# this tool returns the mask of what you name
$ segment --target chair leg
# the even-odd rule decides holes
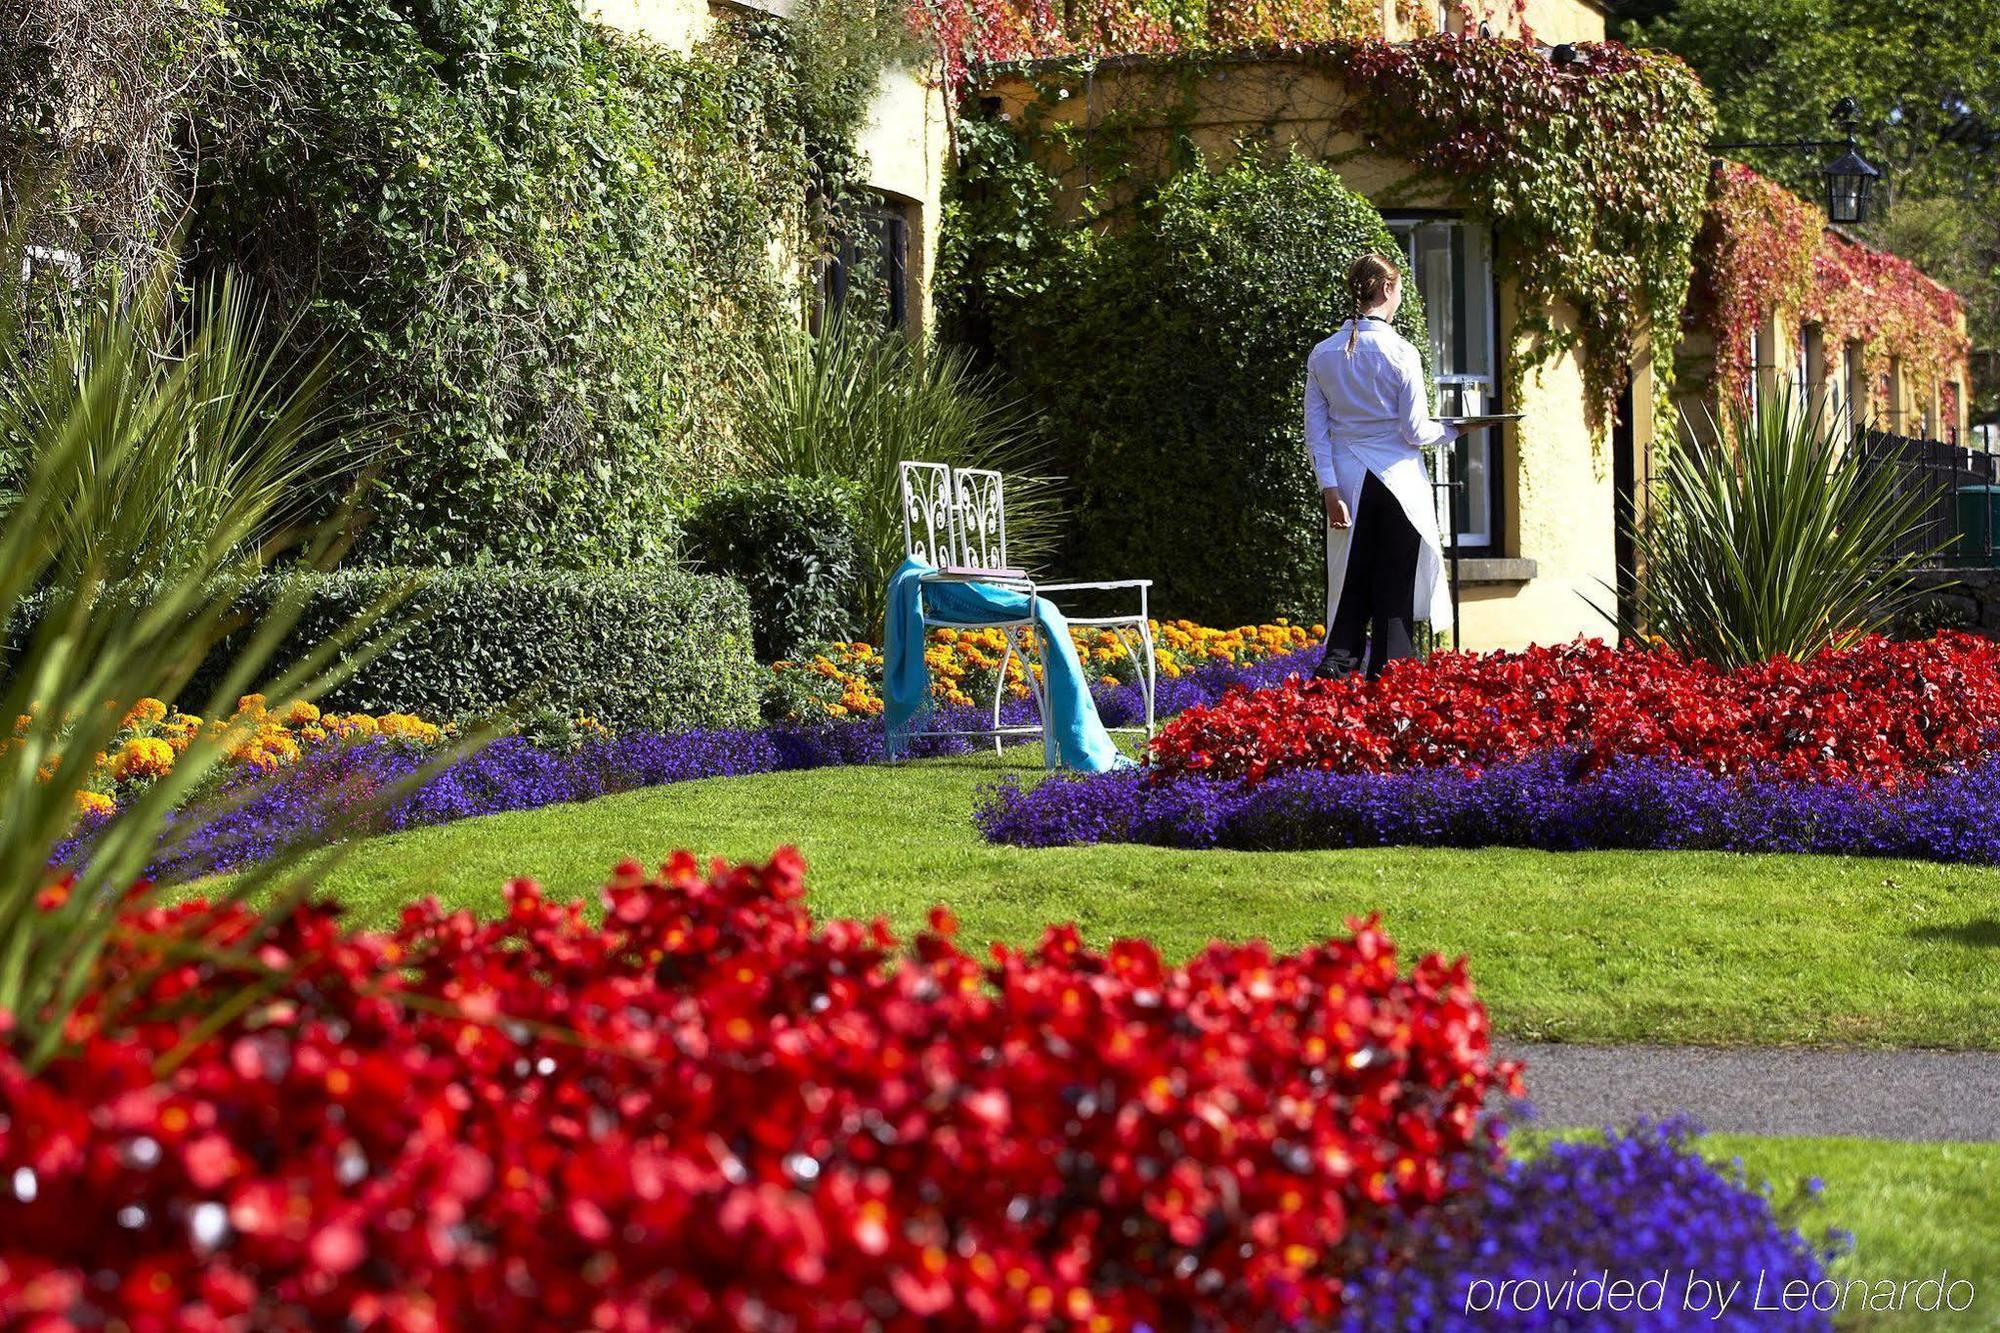
[[[1013,631],[1002,630],[1003,651],[992,709],[992,725],[997,733],[1001,720],[1002,705],[1006,692],[1007,670],[1014,652]],[[1001,754],[1004,749],[1003,738],[995,733],[993,740],[995,754]]]
[[[1155,734],[1157,681],[1155,647],[1150,620],[1142,619],[1140,628],[1144,652],[1144,694],[1146,735],[1149,742]]]

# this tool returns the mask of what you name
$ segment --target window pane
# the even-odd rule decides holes
[[[1440,416],[1477,415],[1494,410],[1493,286],[1490,243],[1486,229],[1455,220],[1405,219],[1390,221],[1391,233],[1404,249],[1418,292],[1423,300]],[[1480,432],[1460,441],[1451,452],[1450,474],[1457,484],[1452,495],[1439,492],[1440,528],[1449,533],[1453,508],[1457,542],[1464,546],[1488,546],[1494,541],[1494,446],[1491,432]]]

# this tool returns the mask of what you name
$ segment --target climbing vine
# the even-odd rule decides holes
[[[1814,285],[1803,312],[1804,319],[1822,324],[1829,365],[1836,350],[1853,341],[1865,345],[1865,369],[1872,383],[1886,376],[1891,359],[1899,359],[1918,385],[1937,386],[1947,381],[1969,353],[1969,342],[1962,325],[1960,299],[1907,260],[1827,232],[1814,262]]]
[[[1607,43],[1579,45],[1580,63],[1558,68],[1528,43],[1440,38],[1405,44],[1363,43],[1331,54],[1353,94],[1341,121],[1375,149],[1413,164],[1409,188],[1441,185],[1472,215],[1492,225],[1498,270],[1515,281],[1522,302],[1521,345],[1512,363],[1516,380],[1571,349],[1579,351],[1593,426],[1610,420],[1642,339],[1652,330],[1674,336],[1692,275],[1692,245],[1704,219],[1713,105],[1692,72],[1675,56]]]
[[[1715,386],[1720,398],[1743,396],[1754,372],[1754,329],[1777,310],[1821,326],[1824,364],[1817,368],[1823,378],[1835,373],[1836,360],[1848,343],[1862,344],[1867,381],[1878,384],[1896,358],[1921,386],[1945,387],[1969,351],[1958,297],[1907,260],[1853,241],[1826,229],[1818,210],[1779,184],[1740,164],[1728,163],[1714,172],[1706,221],[1697,248],[1697,267],[1702,276],[1689,305],[1688,324],[1709,331],[1716,345]]]
[[[1197,131],[1224,125],[1246,142],[1277,137],[1336,167],[1364,154],[1408,168],[1370,196],[1377,207],[1448,205],[1492,227],[1496,269],[1515,283],[1521,310],[1508,370],[1515,382],[1573,349],[1580,359],[1593,427],[1610,420],[1641,344],[1652,329],[1675,338],[1690,285],[1693,243],[1706,215],[1711,103],[1678,58],[1609,44],[1583,46],[1581,63],[1559,68],[1528,43],[1440,36],[1412,42],[1344,41],[1291,52],[1182,55],[1112,72],[1081,62],[1039,67],[1007,87],[1029,105],[994,112],[1068,174],[1063,185],[1112,206],[1118,189],[1143,194],[1147,175],[1167,176],[1188,166]]]
[[[947,88],[960,89],[973,72],[994,64],[1068,57],[1091,58],[1118,55],[1165,55],[1206,50],[1259,49],[1302,49],[1318,44],[1383,36],[1380,0],[1121,0],[925,0],[920,20],[928,26],[940,53]],[[1434,28],[1434,6],[1399,0],[1400,11],[1412,23],[1418,13],[1430,12],[1429,26]]]
[[[1690,302],[1694,325],[1707,327],[1715,343],[1715,386],[1728,396],[1740,395],[1754,371],[1754,330],[1775,309],[1800,310],[1812,291],[1824,222],[1817,210],[1786,188],[1739,163],[1723,163],[1713,175],[1707,217],[1697,243],[1697,283]]]

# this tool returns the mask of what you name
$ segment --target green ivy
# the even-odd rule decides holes
[[[247,268],[311,340],[342,344],[342,394],[375,412],[392,444],[376,469],[357,555],[394,563],[509,563],[585,567],[674,555],[673,508],[732,470],[738,353],[775,325],[793,321],[823,235],[838,228],[862,163],[853,146],[883,65],[915,53],[901,0],[807,0],[793,20],[736,19],[694,54],[679,54],[585,21],[573,0],[203,0],[203,40],[134,46],[100,80],[157,110],[161,128],[129,146],[119,180],[141,172],[169,217],[112,216],[101,163],[52,159],[46,129],[77,118],[76,94],[26,61],[0,58],[0,185],[11,200],[35,183],[63,243],[115,262],[140,238],[186,229],[191,268]],[[124,30],[120,0],[99,0],[107,32]],[[771,262],[774,240],[798,265],[782,273]]]
[[[1151,576],[1159,610],[1216,624],[1252,623],[1278,612],[1312,623],[1324,615],[1324,522],[1301,434],[1303,367],[1309,349],[1351,314],[1344,275],[1364,251],[1400,254],[1379,214],[1328,167],[1291,155],[1181,173],[1143,195],[1116,229],[1064,224],[1054,206],[1054,185],[1006,126],[974,121],[961,125],[962,166],[947,222],[953,318],[965,335],[982,343],[1042,412],[1057,466],[1070,474],[1071,540],[1063,571],[1083,578]],[[1421,348],[1429,343],[1412,283],[1397,328]]]
[[[771,28],[748,28],[689,58],[626,39],[583,21],[569,0],[361,0],[270,0],[238,12],[232,94],[200,100],[201,132],[224,149],[203,184],[193,242],[203,261],[248,266],[316,331],[345,345],[347,390],[384,414],[396,437],[359,550],[376,559],[412,562],[494,560],[581,566],[670,554],[669,502],[712,465],[727,430],[722,367],[745,332],[781,317],[784,300],[767,258],[773,218],[798,217],[807,165],[788,99],[792,82],[781,41]]]

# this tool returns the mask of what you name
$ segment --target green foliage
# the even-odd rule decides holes
[[[967,166],[952,220],[959,318],[1042,412],[1074,490],[1068,565],[1078,577],[1152,577],[1157,608],[1212,624],[1252,623],[1281,613],[1310,624],[1324,617],[1324,521],[1302,439],[1303,368],[1309,350],[1351,314],[1344,275],[1362,252],[1401,256],[1378,213],[1327,167],[1293,155],[1266,162],[1246,157],[1214,172],[1191,169],[1140,200],[1130,224],[1108,232],[1056,221],[1047,180],[1006,127],[986,123],[962,127]],[[1429,345],[1414,283],[1408,283],[1396,327],[1421,349]]]
[[[405,589],[424,629],[395,639],[325,696],[328,706],[358,712],[408,711],[435,718],[523,716],[541,709],[590,717],[609,727],[664,729],[754,723],[760,670],[752,657],[748,604],[742,589],[722,578],[671,571],[568,572],[486,567],[429,571],[386,569],[269,576],[248,588],[239,605],[255,625],[269,606],[295,600],[300,606],[296,630],[273,656],[282,663],[303,655],[362,608]]]
[[[2000,7],[1957,0],[1680,0],[1650,21],[1625,24],[1625,39],[1666,47],[1687,60],[1715,97],[1720,137],[1739,142],[1829,138],[1831,104],[1840,95],[1853,95],[1862,107],[1861,152],[1889,175],[1884,185],[1895,201],[1886,218],[1864,230],[1867,239],[1915,261],[1965,296],[1975,345],[1988,350],[2000,345],[2000,61]],[[1818,171],[1825,154],[1746,150],[1746,160],[1812,200],[1823,193]],[[1980,406],[1991,412],[1997,386],[1981,385]]]
[[[1783,655],[1798,662],[1893,623],[1915,599],[1911,576],[1928,554],[1909,550],[1909,538],[1924,516],[1929,498],[1919,489],[1905,488],[1896,467],[1867,468],[1846,427],[1818,405],[1806,406],[1782,393],[1764,396],[1755,409],[1733,408],[1726,430],[1713,423],[1693,435],[1734,445],[1684,441],[1667,447],[1661,490],[1649,521],[1633,529],[1640,587],[1622,631],[1658,635],[1680,651],[1729,668]]]
[[[1331,55],[1352,96],[1342,123],[1380,152],[1412,163],[1418,194],[1441,184],[1494,231],[1496,272],[1518,285],[1521,307],[1508,368],[1513,384],[1565,351],[1576,350],[1585,381],[1587,417],[1594,429],[1608,427],[1645,339],[1675,337],[1689,292],[1694,241],[1705,219],[1714,110],[1705,91],[1680,60],[1610,44],[1588,46],[1584,66],[1560,69],[1527,42],[1440,40],[1356,45]],[[1661,404],[1668,401],[1669,377],[1661,376]]]
[[[193,236],[199,256],[247,262],[311,321],[313,331],[354,349],[339,388],[396,414],[405,432],[382,481],[361,553],[387,561],[517,560],[578,566],[670,554],[660,517],[726,438],[724,388],[715,371],[742,335],[782,316],[766,253],[775,218],[795,217],[806,168],[788,100],[793,81],[778,38],[758,28],[695,58],[646,47],[585,23],[570,0],[473,0],[451,5],[375,0],[353,5],[278,0],[230,10],[237,68],[193,107],[199,134],[217,145],[199,187]]]
[[[795,476],[845,483],[855,500],[862,565],[857,606],[858,628],[865,634],[880,631],[887,581],[905,556],[898,463],[909,459],[998,469],[1007,474],[1006,503],[1010,561],[1021,567],[1048,556],[1061,520],[1050,484],[1036,475],[1043,456],[1031,420],[1015,402],[1000,396],[991,378],[974,371],[964,353],[945,347],[917,348],[898,334],[879,335],[854,320],[836,320],[819,337],[791,329],[771,337],[743,373],[744,413],[739,436],[747,467],[766,476]]]
[[[174,229],[186,229],[191,271],[236,264],[256,275],[313,342],[344,346],[334,396],[366,404],[397,424],[396,446],[373,473],[372,522],[358,537],[359,554],[383,563],[516,562],[581,567],[672,556],[670,505],[729,467],[737,402],[727,376],[740,347],[795,317],[794,283],[809,277],[822,233],[837,229],[861,162],[853,146],[883,66],[918,52],[900,0],[811,0],[793,20],[742,19],[687,56],[588,23],[574,0],[205,0],[193,10],[169,0],[105,6],[98,40],[73,40],[79,7],[64,0],[30,0],[0,27],[24,45],[0,53],[0,186],[11,199],[38,192],[29,235],[115,267]],[[789,277],[771,265],[773,242],[800,261]]]
[[[857,612],[861,558],[855,502],[846,483],[821,479],[784,476],[729,484],[705,498],[687,522],[688,554],[707,568],[738,580],[748,593],[756,654],[763,662],[788,657],[808,641],[848,638]]]
[[[136,919],[106,911],[106,903],[136,883],[166,830],[169,813],[214,773],[232,737],[204,733],[103,831],[66,893],[41,897],[57,847],[72,830],[93,763],[141,698],[181,698],[202,652],[222,636],[234,596],[286,524],[283,498],[321,469],[349,462],[360,451],[351,419],[322,409],[317,395],[331,368],[310,358],[295,368],[283,344],[267,342],[258,310],[234,281],[200,289],[188,308],[169,300],[171,267],[165,264],[139,284],[94,290],[69,323],[38,328],[30,340],[11,324],[0,328],[0,437],[20,447],[21,472],[0,510],[0,628],[18,641],[0,695],[0,716],[17,719],[0,763],[0,1006],[30,1062],[46,1060],[62,1043],[66,1021],[88,992],[107,933]],[[294,609],[281,603],[217,668],[214,703],[235,697],[267,660]],[[268,892],[282,908],[302,882],[282,859],[220,890],[223,905]],[[278,680],[285,696],[312,699],[327,683],[310,658]],[[21,251],[0,253],[0,311],[13,312]],[[121,1021],[120,996],[97,994],[95,1024]],[[336,645],[353,639],[356,617],[325,623],[322,635]],[[163,958],[178,960],[185,948],[176,936],[158,941]],[[200,997],[220,1006],[232,996]]]

